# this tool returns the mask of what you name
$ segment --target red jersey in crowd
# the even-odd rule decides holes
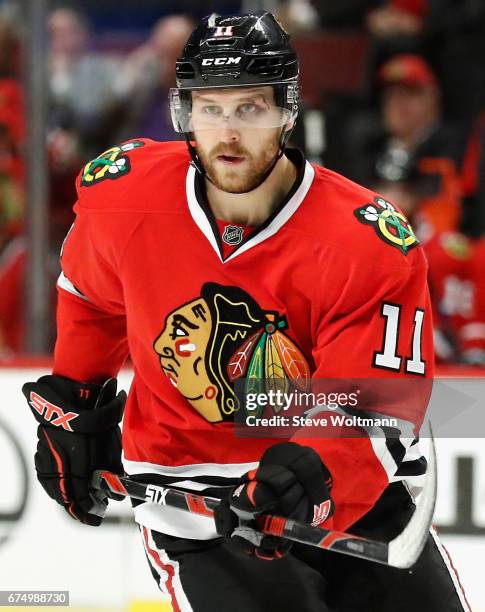
[[[436,356],[443,361],[465,360],[471,363],[485,363],[485,276],[483,272],[483,262],[485,258],[485,240],[474,241],[461,234],[449,232],[437,234],[423,245],[429,264],[429,281],[434,311],[434,318],[436,333]]]
[[[13,353],[20,352],[23,348],[25,332],[24,309],[24,277],[27,253],[24,237],[18,237],[11,240],[5,247],[0,255],[0,355],[8,357]]]

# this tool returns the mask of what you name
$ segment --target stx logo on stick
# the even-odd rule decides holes
[[[34,410],[52,425],[61,427],[68,431],[73,431],[69,423],[72,420],[79,416],[76,412],[65,412],[59,407],[51,403],[33,391],[30,394],[30,404]]]
[[[154,485],[149,485],[146,489],[146,493],[145,497],[147,501],[160,505],[166,505],[166,500],[165,500],[168,490],[158,486]]]

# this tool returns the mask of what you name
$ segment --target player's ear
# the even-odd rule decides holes
[[[286,132],[291,131],[294,127],[296,119],[296,117],[292,117],[285,125],[284,128],[284,132]]]

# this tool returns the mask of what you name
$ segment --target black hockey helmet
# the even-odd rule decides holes
[[[176,79],[178,88],[197,88],[243,86],[298,81],[298,62],[296,54],[289,42],[289,36],[270,13],[266,12],[259,15],[255,14],[227,17],[212,16],[204,18],[188,39],[181,58],[176,62]]]
[[[213,14],[203,19],[190,36],[176,65],[176,87],[170,90],[170,106],[173,124],[176,131],[185,135],[194,164],[201,173],[206,174],[190,140],[191,128],[191,91],[204,88],[225,88],[269,85],[273,87],[276,105],[279,111],[277,122],[273,113],[271,123],[262,127],[282,127],[280,139],[280,151],[267,175],[282,155],[291,130],[282,126],[293,125],[298,113],[298,78],[299,70],[297,56],[290,44],[290,37],[269,12],[224,17]]]

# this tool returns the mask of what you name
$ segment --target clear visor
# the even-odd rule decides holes
[[[235,129],[252,128],[276,128],[284,126],[297,117],[297,105],[288,104],[292,109],[280,107],[275,103],[273,87],[269,86],[250,88],[229,88],[195,89],[191,90],[174,88],[170,89],[170,106],[173,125],[176,132],[183,133],[191,133],[203,130],[219,129],[223,126],[228,126]],[[286,90],[284,99],[289,101],[288,94]],[[280,85],[286,89],[292,85]]]

